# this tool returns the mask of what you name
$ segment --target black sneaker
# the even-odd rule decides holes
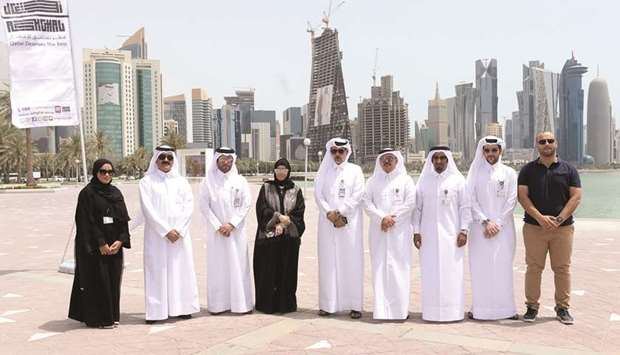
[[[523,316],[523,320],[526,322],[534,322],[536,319],[538,312],[538,310],[533,308],[528,307],[526,312]]]
[[[556,313],[556,317],[561,323],[569,325],[574,323],[574,320],[567,309],[559,307],[555,307]]]

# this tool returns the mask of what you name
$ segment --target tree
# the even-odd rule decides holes
[[[56,159],[55,154],[47,153],[41,153],[36,155],[36,163],[42,173],[42,177],[48,178],[54,175],[55,171]]]
[[[91,138],[88,145],[91,147],[93,157],[96,159],[103,158],[112,154],[112,150],[111,150],[108,138],[103,131],[97,131],[94,137]]]
[[[9,154],[18,154],[12,158],[17,165],[15,167],[18,172],[19,177],[21,177],[22,165],[25,162],[27,174],[27,186],[34,186],[36,184],[33,178],[33,155],[34,151],[31,136],[30,128],[25,128],[25,135],[18,134],[8,141],[9,147]],[[7,88],[0,91],[0,119],[10,126],[11,126],[10,120],[12,109],[11,110],[10,92]],[[22,150],[25,154],[25,156],[21,156]]]
[[[186,147],[185,138],[174,131],[169,131],[167,135],[165,135],[162,139],[162,144],[168,145],[176,149],[182,149]]]

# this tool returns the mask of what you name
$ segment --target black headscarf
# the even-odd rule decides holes
[[[111,182],[107,184],[102,183],[98,178],[97,175],[99,171],[106,163],[113,167],[112,162],[107,159],[102,158],[95,161],[93,165],[92,173],[93,177],[88,185],[102,197],[108,201],[112,205],[112,209],[110,212],[114,218],[125,222],[130,220],[123,196],[120,190],[111,184]]]
[[[285,179],[281,181],[276,178],[276,175],[275,170],[274,173],[274,178],[273,183],[277,186],[281,188],[292,188],[294,185],[293,181],[290,178],[291,172],[291,168],[290,164],[287,159],[283,158],[280,158],[274,165],[274,170],[278,167],[281,166],[287,167],[288,171],[287,175]]]

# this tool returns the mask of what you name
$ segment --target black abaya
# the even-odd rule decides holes
[[[122,195],[119,190],[112,186],[103,186],[97,181],[93,181],[80,192],[75,217],[77,229],[75,241],[75,258],[76,262],[74,279],[69,310],[69,318],[82,322],[92,327],[110,326],[119,321],[120,290],[123,268],[123,253],[122,247],[116,255],[101,255],[99,247],[106,244],[111,245],[117,240],[122,242],[125,248],[130,248],[130,242],[128,228],[128,217]],[[111,217],[114,223],[104,224],[104,217]]]
[[[298,270],[298,260],[301,236],[304,232],[305,226],[303,218],[305,207],[302,191],[289,180],[290,183],[277,185],[273,182],[268,182],[261,188],[256,206],[258,225],[254,250],[254,258],[253,262],[256,299],[256,310],[266,313],[284,313],[297,311],[296,295]],[[270,236],[273,229],[269,224],[276,212],[290,217],[291,224],[281,236]],[[273,200],[280,202],[274,205]],[[289,197],[285,204],[285,196]],[[274,194],[269,198],[269,193]]]

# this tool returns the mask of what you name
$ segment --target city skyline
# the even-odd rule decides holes
[[[502,5],[502,12],[494,11],[497,7],[479,5],[489,2],[455,3],[449,4],[453,10],[446,14],[441,3],[398,3],[401,11],[388,13],[371,1],[350,1],[332,14],[331,25],[339,31],[341,48],[343,52],[343,70],[350,108],[357,105],[359,96],[365,96],[371,79],[375,48],[379,48],[378,74],[398,76],[401,94],[410,104],[409,118],[419,121],[426,119],[426,99],[438,80],[442,97],[452,97],[454,85],[461,81],[475,81],[473,63],[479,58],[496,58],[498,62],[498,114],[500,121],[518,108],[514,92],[521,88],[520,67],[532,60],[541,60],[550,71],[559,73],[568,55],[574,50],[581,63],[593,69],[584,76],[584,89],[587,97],[587,85],[596,75],[598,65],[602,77],[608,79],[611,103],[620,91],[614,60],[616,49],[604,47],[598,42],[590,40],[594,34],[604,34],[612,31],[613,17],[619,5],[609,2],[601,2],[595,7],[576,2],[567,5],[559,1],[548,1],[542,4],[533,1]],[[144,25],[149,46],[149,57],[160,59],[164,78],[164,96],[175,95],[192,87],[206,87],[214,101],[214,108],[224,105],[223,97],[238,87],[256,88],[258,109],[273,109],[280,113],[288,106],[301,106],[306,104],[311,52],[306,26],[307,19],[315,26],[319,23],[321,12],[327,9],[329,1],[300,1],[293,4],[277,0],[259,4],[238,1],[197,4],[188,1],[183,5],[184,13],[171,13],[165,5],[149,2],[148,8],[140,1],[127,3],[111,0],[105,3],[93,2],[71,2],[75,62],[80,64],[82,48],[118,48],[127,39],[116,35],[130,34]],[[239,55],[216,56],[212,53],[229,53],[231,43],[244,48]],[[106,26],[92,26],[101,16],[115,20]],[[535,4],[543,16],[532,16],[527,3]],[[441,21],[425,15],[442,12]],[[454,31],[465,22],[468,31]],[[370,21],[376,21],[381,26],[365,26]],[[535,40],[543,32],[545,41]],[[226,31],[216,31],[222,26],[228,26]],[[494,31],[482,30],[489,25]],[[513,43],[527,43],[517,47]]]

